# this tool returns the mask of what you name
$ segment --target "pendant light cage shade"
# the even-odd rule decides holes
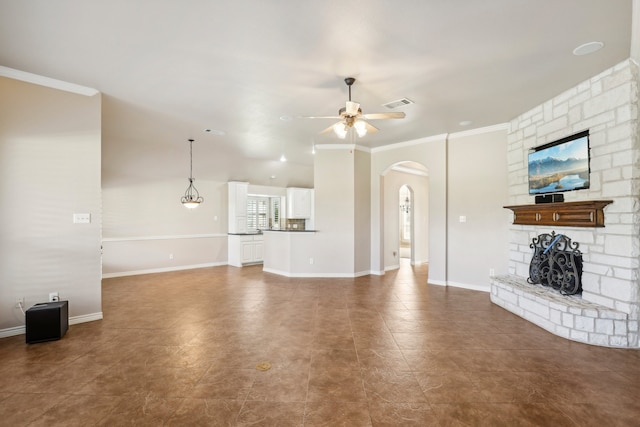
[[[198,207],[205,199],[201,196],[200,196],[198,191],[193,184],[194,180],[192,172],[193,155],[192,154],[192,145],[194,141],[193,139],[189,139],[190,145],[190,168],[189,185],[186,190],[184,194],[181,198],[181,202],[186,208],[192,209]]]
[[[404,204],[403,204],[400,205],[400,210],[405,213],[407,214],[410,212],[411,206],[410,200],[408,196],[406,196]]]

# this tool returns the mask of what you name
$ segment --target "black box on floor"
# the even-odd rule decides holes
[[[555,203],[564,202],[564,195],[562,194],[547,194],[543,195],[536,195],[535,198],[535,203],[537,204],[548,203]]]
[[[53,302],[37,304],[28,309],[25,314],[26,332],[26,343],[36,343],[61,339],[68,330],[68,301]]]

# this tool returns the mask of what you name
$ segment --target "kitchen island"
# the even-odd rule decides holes
[[[316,230],[288,230],[264,230],[263,234],[264,238],[264,244],[263,271],[290,277],[306,277],[313,276],[314,268],[314,243],[316,234]]]

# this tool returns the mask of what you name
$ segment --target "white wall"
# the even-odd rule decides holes
[[[539,106],[515,118],[510,124],[508,160],[509,204],[532,204],[534,198],[528,194],[527,177],[527,153],[530,148],[588,129],[590,133],[591,160],[590,165],[590,189],[565,193],[565,201],[594,200],[614,200],[605,209],[605,228],[510,226],[509,272],[526,278],[532,254],[528,244],[537,234],[553,232],[564,234],[579,243],[583,256],[583,299],[629,314],[631,319],[640,318],[640,264],[640,236],[638,228],[640,221],[640,134],[639,118],[640,68],[633,61],[627,60],[570,89]]]
[[[100,251],[101,205],[100,199],[101,123],[101,96],[86,97],[0,77],[0,219],[0,337],[24,332],[24,316],[15,306],[16,298],[24,298],[26,308],[36,303],[48,301],[49,292],[58,292],[61,299],[69,301],[71,323],[101,318]],[[91,213],[91,224],[72,224],[73,213]]]

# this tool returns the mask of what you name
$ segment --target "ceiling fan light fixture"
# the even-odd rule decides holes
[[[193,139],[189,139],[190,147],[190,168],[189,185],[186,190],[184,194],[181,198],[181,202],[186,208],[191,209],[198,207],[204,200],[204,198],[200,196],[198,191],[193,184],[194,179],[192,175],[192,145],[194,141]]]
[[[353,125],[359,137],[364,137],[367,133],[366,123],[365,122],[361,120],[357,120]]]
[[[343,122],[339,122],[333,125],[333,129],[337,136],[341,139],[345,139],[348,131],[346,126]]]

